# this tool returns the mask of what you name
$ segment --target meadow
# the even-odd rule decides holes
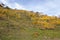
[[[45,15],[42,13],[30,11],[24,10],[20,10],[12,9],[5,7],[7,8],[0,7],[0,40],[60,40],[60,18],[56,16],[51,16]]]

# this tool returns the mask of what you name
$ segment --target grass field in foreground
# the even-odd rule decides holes
[[[1,38],[1,40],[60,40],[60,31],[52,30],[41,30],[37,28],[22,28],[16,27],[18,28],[10,29],[9,28],[9,33],[5,34],[4,32],[3,34]],[[5,31],[6,33],[6,30],[1,31],[3,32]]]

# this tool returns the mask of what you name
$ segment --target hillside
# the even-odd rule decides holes
[[[59,18],[55,16],[50,16],[42,14],[42,13],[30,11],[22,10],[11,9],[0,7],[0,39],[3,40],[56,40],[56,39],[60,40],[60,33],[59,35],[60,31],[60,18]]]

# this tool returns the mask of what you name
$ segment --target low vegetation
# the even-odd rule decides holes
[[[0,5],[0,39],[3,40],[60,40],[60,17],[55,16],[51,16],[45,15],[40,12],[35,12],[31,11],[21,10],[12,9],[7,6],[8,7],[3,7],[3,5]]]

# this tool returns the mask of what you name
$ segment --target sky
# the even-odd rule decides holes
[[[42,13],[52,16],[50,15],[56,16],[60,15],[60,0],[0,0],[0,4],[1,2],[13,9],[15,9],[15,8],[19,10],[27,10],[37,12],[44,12]]]

